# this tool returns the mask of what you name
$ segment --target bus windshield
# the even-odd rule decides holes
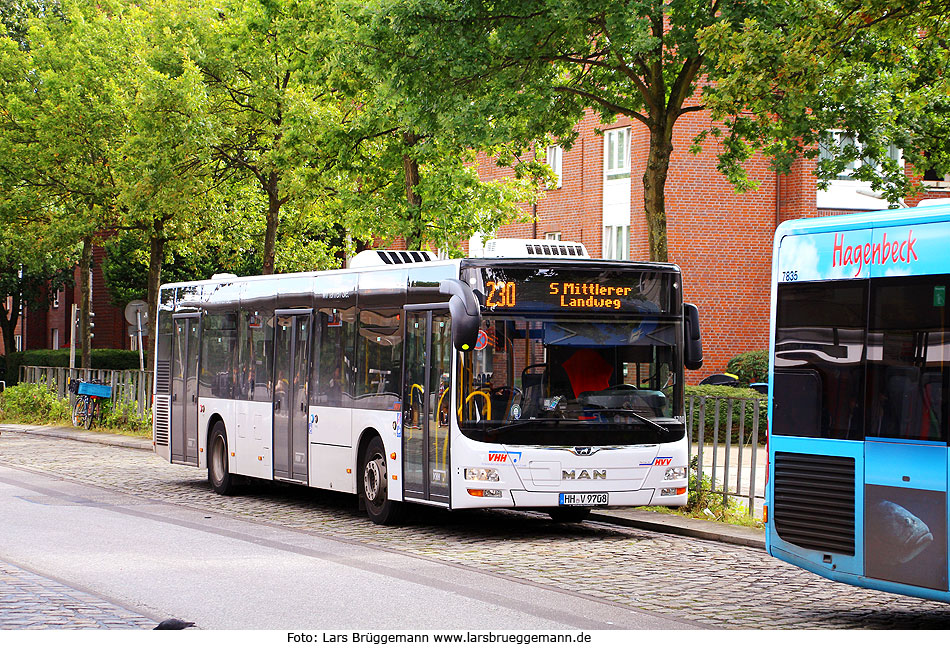
[[[479,441],[537,445],[619,445],[670,442],[684,437],[683,424],[673,416],[682,409],[682,375],[677,357],[676,341],[681,337],[680,322],[668,318],[630,314],[622,318],[601,321],[562,317],[484,317],[476,349],[462,354],[457,415],[462,434]]]

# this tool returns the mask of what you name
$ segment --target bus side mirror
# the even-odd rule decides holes
[[[684,336],[685,340],[684,357],[684,364],[687,369],[692,370],[696,370],[701,368],[703,364],[703,352],[700,331],[698,308],[694,304],[683,303],[684,319]]]
[[[449,308],[452,320],[452,335],[455,348],[460,351],[472,350],[475,346],[480,328],[480,311],[478,303],[473,291],[466,283],[458,279],[445,279],[440,282],[440,293],[451,295],[449,302]]]

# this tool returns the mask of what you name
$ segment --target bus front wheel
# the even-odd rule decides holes
[[[232,476],[229,471],[228,451],[225,426],[223,422],[219,421],[213,426],[209,445],[208,468],[209,480],[215,492],[222,495],[232,494],[234,490],[234,484]]]
[[[379,437],[373,437],[362,456],[361,465],[362,469],[361,492],[369,519],[376,524],[385,525],[391,525],[396,523],[401,519],[403,510],[402,503],[393,501],[388,498],[388,472],[384,445]]]

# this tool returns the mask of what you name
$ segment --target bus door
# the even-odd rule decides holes
[[[451,407],[451,370],[452,348],[450,319],[447,311],[410,307],[406,308],[406,324],[402,416],[404,494],[407,498],[449,504]]]
[[[950,324],[943,303],[949,275],[925,275],[914,277],[883,277],[871,281],[868,332],[867,390],[869,395],[865,449],[864,533],[865,545],[865,576],[942,591],[948,591],[947,470],[947,415],[950,402]]]
[[[306,483],[308,475],[308,398],[309,346],[312,315],[310,309],[276,310],[273,412],[273,475],[277,479]]]
[[[199,356],[200,318],[198,313],[173,315],[173,354],[171,372],[172,377],[171,438],[171,462],[198,466],[197,420],[198,397],[197,384]]]

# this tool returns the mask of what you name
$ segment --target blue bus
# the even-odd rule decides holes
[[[784,222],[777,230],[774,245],[770,345],[769,462],[766,517],[768,552],[773,556],[838,582],[948,602],[948,426],[950,422],[950,318],[946,301],[950,280],[950,206],[940,205]]]

